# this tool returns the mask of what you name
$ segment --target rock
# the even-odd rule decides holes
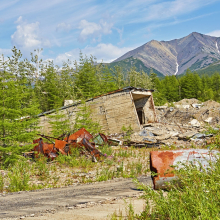
[[[157,140],[166,140],[170,138],[171,136],[171,134],[163,134],[163,135],[155,137]]]
[[[151,136],[151,137],[155,135],[151,132],[150,131],[142,130],[139,134],[139,136]]]
[[[154,135],[159,136],[163,135],[167,133],[166,131],[161,129],[160,131],[159,129],[157,130],[152,131],[152,132]]]
[[[35,215],[36,214],[31,214],[30,217],[34,217]]]
[[[179,132],[172,131],[174,132],[170,132],[171,137],[175,137],[179,135]]]
[[[195,127],[200,127],[201,124],[200,123],[197,119],[192,119],[194,120],[190,121],[190,124]]]
[[[145,138],[142,140],[146,143],[156,143],[158,141],[154,138]]]
[[[205,121],[204,119],[205,122],[210,123],[212,122],[213,118],[214,117],[208,117]]]
[[[182,139],[188,139],[194,136],[197,132],[198,131],[191,131],[181,134],[179,134],[179,138]]]

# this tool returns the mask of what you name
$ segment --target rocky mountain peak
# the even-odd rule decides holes
[[[196,32],[192,32],[192,33],[183,38],[166,41],[159,41],[153,40],[125,54],[113,62],[127,59],[125,58],[131,57],[136,58],[142,61],[146,67],[155,69],[164,75],[172,75],[181,74],[185,72],[189,67],[192,71],[195,70],[200,69],[205,67],[220,59],[220,54],[219,50],[220,44],[220,38],[206,35]]]

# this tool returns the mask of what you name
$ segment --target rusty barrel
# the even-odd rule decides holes
[[[210,161],[215,162],[219,156],[220,152],[215,150],[201,149],[183,149],[179,150],[175,150],[155,151],[151,151],[150,154],[150,167],[151,171],[152,171],[158,175],[152,176],[153,179],[154,189],[163,189],[167,188],[167,186],[166,182],[169,182],[175,179],[176,179],[175,175],[172,171],[174,170],[174,165],[177,169],[181,168],[181,164],[189,164],[191,163],[200,166],[200,164],[205,168],[209,167]]]

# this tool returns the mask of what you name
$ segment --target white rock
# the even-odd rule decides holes
[[[210,123],[213,119],[213,117],[210,117],[206,119],[205,122]]]
[[[201,125],[199,121],[197,119],[193,119],[190,123],[192,126],[199,127]]]

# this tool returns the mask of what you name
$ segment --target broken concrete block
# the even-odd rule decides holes
[[[208,117],[205,121],[204,119],[205,122],[210,123],[212,122],[213,118],[214,117]]]
[[[172,131],[174,132],[171,131],[170,133],[171,137],[175,137],[179,135],[179,132]]]
[[[190,132],[186,132],[182,134],[179,134],[179,139],[188,139],[194,136],[197,132],[195,131],[188,131]]]
[[[156,130],[152,131],[153,134],[157,136],[159,136],[163,135],[167,133],[165,130]]]
[[[156,139],[152,138],[145,138],[142,140],[146,143],[156,143],[158,141]]]
[[[197,119],[192,119],[194,120],[190,121],[190,124],[195,127],[199,127],[201,125],[199,121]]]
[[[149,136],[153,137],[154,135],[152,132],[144,130],[142,130],[139,134],[139,136]]]
[[[161,140],[166,140],[170,138],[171,136],[171,134],[163,134],[163,135],[155,137],[156,139],[160,141]]]

